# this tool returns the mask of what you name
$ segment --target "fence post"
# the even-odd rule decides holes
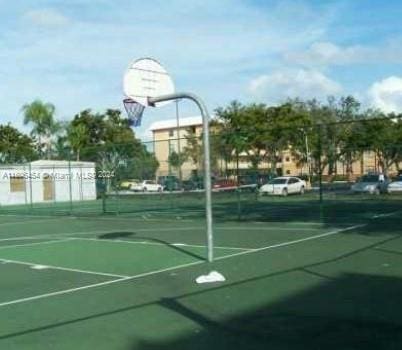
[[[318,166],[319,174],[318,172],[319,178],[319,201],[320,219],[322,222],[323,216],[323,195],[322,176],[322,172],[323,174],[322,167],[322,123],[318,124],[318,149],[319,153],[318,158]]]
[[[30,200],[29,198],[31,212],[32,212],[33,206],[33,195],[32,190],[33,192],[32,185],[32,175],[31,162],[28,163],[29,171],[29,182]]]
[[[73,206],[72,189],[72,181],[71,164],[71,159],[69,159],[68,162],[68,171],[69,177],[68,175],[69,183],[69,189],[70,207],[70,215],[72,215],[73,211]],[[81,182],[82,180],[82,176],[80,180]]]
[[[241,221],[241,191],[238,186],[236,189],[237,199],[237,207],[238,221]]]

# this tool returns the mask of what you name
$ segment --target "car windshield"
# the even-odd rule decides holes
[[[367,175],[363,176],[360,180],[360,182],[378,182],[379,180],[378,176],[376,175]]]
[[[283,178],[276,178],[278,179],[274,179],[268,182],[270,184],[286,184],[287,179]]]

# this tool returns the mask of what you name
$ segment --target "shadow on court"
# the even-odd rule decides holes
[[[205,257],[199,255],[180,246],[171,244],[170,242],[156,238],[140,236],[136,233],[132,231],[115,231],[117,232],[112,232],[100,235],[96,238],[106,240],[117,240],[128,239],[134,242],[147,241],[145,242],[160,244],[165,246],[180,253],[187,255],[198,260],[205,260]],[[157,231],[157,229],[154,230]]]
[[[149,340],[135,340],[131,349],[151,350],[156,349],[306,349],[363,349],[402,349],[402,305],[399,300],[402,290],[402,279],[390,277],[347,274],[335,279],[323,277],[323,282],[316,288],[305,291],[273,304],[267,304],[263,307],[228,319],[220,319],[212,312],[207,312],[194,303],[183,302],[179,299],[168,298],[158,301],[161,306],[190,320],[199,326],[195,332],[164,342],[153,342]],[[215,305],[216,309],[219,315],[219,306]]]
[[[149,279],[145,284],[145,289],[138,291],[138,286],[133,284],[133,298],[124,305],[106,310],[99,304],[99,311],[49,324],[35,327],[0,336],[0,340],[11,340],[32,335],[34,340],[44,331],[57,330],[61,343],[68,344],[75,341],[71,336],[72,325],[76,325],[81,333],[97,319],[98,332],[108,331],[110,319],[119,324],[126,335],[128,328],[133,335],[129,346],[121,346],[129,340],[123,337],[119,348],[132,350],[175,349],[318,349],[394,350],[402,348],[402,273],[399,269],[393,276],[356,273],[326,273],[324,269],[317,272],[316,268],[328,263],[333,263],[373,248],[374,244],[331,259],[247,279],[241,279],[204,287],[186,283],[176,290],[162,284],[159,279]],[[154,318],[154,329],[147,334],[138,333],[137,326],[148,307],[157,308],[163,319],[174,323],[175,333],[165,337],[158,336],[164,333],[167,325]],[[109,344],[97,344],[94,338],[94,347],[105,350]],[[250,303],[250,298],[256,299],[258,307],[249,307],[255,300]],[[388,238],[377,244],[392,242],[392,238]],[[136,303],[131,304],[136,295],[141,296]],[[150,319],[158,315],[149,314]],[[273,294],[281,297],[272,298]]]

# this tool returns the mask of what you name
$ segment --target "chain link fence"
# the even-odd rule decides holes
[[[280,136],[288,131],[279,132],[276,140],[260,138],[252,147],[240,134],[234,139],[218,130],[211,134],[211,158],[213,193],[213,207],[215,220],[254,220],[258,221],[318,219],[329,218],[336,220],[353,214],[357,217],[368,218],[401,210],[402,188],[402,145],[398,143],[382,143],[380,137],[376,140],[375,135],[386,132],[377,121],[355,121],[343,124],[338,123],[318,125],[292,130],[292,143],[283,141]],[[159,216],[181,219],[204,216],[204,184],[202,134],[189,128],[180,139],[166,133],[159,135],[154,133],[154,141],[137,146],[131,144],[101,145],[83,148],[78,151],[64,150],[64,154],[19,164],[0,164],[0,212],[4,214],[17,213],[51,215],[133,214],[146,218]],[[374,136],[367,137],[368,130]]]

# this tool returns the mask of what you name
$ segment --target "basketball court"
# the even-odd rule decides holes
[[[204,123],[204,192],[143,194],[119,196],[109,193],[96,200],[77,203],[54,203],[0,208],[0,268],[2,279],[0,294],[0,346],[5,349],[185,349],[292,349],[346,349],[353,343],[358,349],[361,339],[370,340],[370,346],[376,348],[401,344],[400,327],[401,264],[402,252],[400,197],[395,197],[333,196],[323,203],[313,191],[302,197],[261,198],[252,192],[235,191],[212,193],[209,158],[208,112],[200,98],[191,93],[175,93],[172,80],[165,69],[154,59],[146,58],[131,62],[124,76],[124,104],[132,126],[140,125],[144,110],[180,98],[191,99],[200,109]]]
[[[289,220],[271,219],[264,222],[255,220],[233,221],[218,220],[215,226],[214,263],[206,263],[207,250],[204,219],[192,211],[180,218],[168,218],[149,212],[145,218],[130,214],[89,217],[31,216],[10,215],[0,217],[0,268],[2,272],[2,287],[0,292],[1,324],[0,344],[7,349],[41,349],[51,345],[59,349],[191,348],[220,348],[241,344],[263,349],[269,345],[285,348],[297,345],[309,346],[311,332],[316,333],[322,347],[341,348],[343,336],[357,340],[363,336],[379,343],[386,340],[375,338],[378,326],[393,333],[392,319],[398,317],[397,299],[402,291],[400,265],[402,249],[397,213],[378,211],[378,217],[364,223],[356,213],[340,220]],[[195,278],[215,269],[225,275],[226,281],[202,285],[195,283]],[[367,289],[376,291],[367,309]],[[287,198],[289,208],[293,202]],[[334,336],[334,343],[327,343]]]

